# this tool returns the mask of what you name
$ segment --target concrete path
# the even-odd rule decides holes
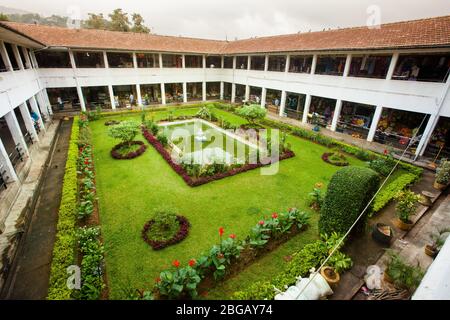
[[[53,246],[55,241],[56,227],[58,216],[58,210],[60,202],[62,183],[65,171],[65,165],[67,157],[68,146],[70,137],[72,120],[62,122],[49,155],[50,158],[43,179],[40,189],[36,191],[39,195],[35,207],[29,220],[29,223],[19,245],[14,263],[12,264],[6,284],[3,291],[4,299],[30,299],[35,300],[46,299],[47,294]]]

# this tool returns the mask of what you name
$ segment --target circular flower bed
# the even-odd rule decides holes
[[[111,151],[111,156],[116,159],[131,159],[135,158],[144,153],[147,147],[142,141],[133,141],[129,143],[125,142],[121,143],[113,147]],[[139,146],[135,151],[129,152],[125,154],[121,153],[120,150],[121,149],[125,147],[135,146],[137,145]]]
[[[172,238],[165,241],[158,241],[152,240],[148,237],[148,233],[154,223],[153,219],[147,222],[144,226],[142,232],[142,236],[143,240],[151,246],[155,250],[159,250],[171,245],[175,244],[181,241],[187,237],[190,224],[186,218],[177,214],[177,219],[180,226],[178,231]]]
[[[322,160],[333,165],[338,166],[348,166],[349,164],[344,155],[339,153],[333,152],[331,153],[324,153],[322,156]]]

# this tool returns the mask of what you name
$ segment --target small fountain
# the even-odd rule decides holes
[[[197,141],[203,142],[207,140],[207,138],[205,134],[202,129],[199,129],[196,134],[194,138]]]

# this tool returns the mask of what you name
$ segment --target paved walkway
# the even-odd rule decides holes
[[[34,209],[19,244],[14,262],[10,269],[6,283],[4,287],[2,299],[46,299],[48,289],[48,285],[53,246],[55,239],[57,218],[61,194],[62,182],[65,171],[65,165],[67,157],[68,144],[70,136],[72,120],[68,121],[62,121],[55,138],[54,144],[50,150],[49,161],[43,175],[43,180],[40,188],[34,191],[39,195]]]

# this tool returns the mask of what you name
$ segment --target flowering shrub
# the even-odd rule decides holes
[[[129,142],[123,142],[114,146],[112,150],[111,151],[111,156],[116,159],[131,159],[135,158],[144,153],[147,147],[142,141],[133,141]],[[128,154],[122,154],[119,150],[123,148],[132,146],[133,145],[138,145],[139,147],[136,151],[132,151],[127,153]]]
[[[177,269],[174,271],[168,270],[161,272],[160,276],[157,280],[155,288],[162,296],[166,296],[170,298],[178,298],[188,293],[191,297],[197,296],[197,285],[206,277],[211,274],[215,280],[222,279],[227,273],[227,269],[235,262],[239,259],[243,252],[264,247],[268,243],[271,238],[275,239],[283,234],[288,234],[294,226],[299,230],[308,224],[309,215],[294,208],[290,208],[286,212],[274,213],[268,219],[259,221],[257,225],[253,227],[249,236],[244,240],[237,240],[235,234],[230,234],[229,238],[223,238],[225,231],[223,227],[219,227],[218,231],[219,237],[219,244],[214,245],[208,252],[197,259],[191,259],[186,268],[178,269],[180,265],[178,260],[174,260],[173,264]],[[171,288],[175,283],[176,289]],[[189,287],[184,283],[189,282]]]
[[[159,250],[171,245],[175,244],[180,242],[187,237],[190,224],[186,218],[177,214],[176,218],[179,224],[179,229],[175,235],[171,238],[167,240],[153,240],[149,238],[148,233],[151,228],[156,221],[153,219],[147,222],[144,226],[142,232],[142,236],[143,240],[151,246],[155,250]]]
[[[143,127],[142,130],[143,134],[146,139],[161,155],[168,163],[176,173],[180,175],[183,179],[189,186],[193,187],[201,185],[208,183],[212,181],[219,180],[231,176],[244,172],[265,166],[266,165],[261,163],[255,164],[246,164],[239,167],[234,167],[227,171],[218,173],[211,176],[204,176],[197,178],[193,179],[186,171],[183,166],[175,162],[172,158],[170,153],[166,150],[161,142],[151,134],[147,128]],[[280,155],[279,160],[287,159],[295,156],[294,151],[289,150],[284,153]]]

